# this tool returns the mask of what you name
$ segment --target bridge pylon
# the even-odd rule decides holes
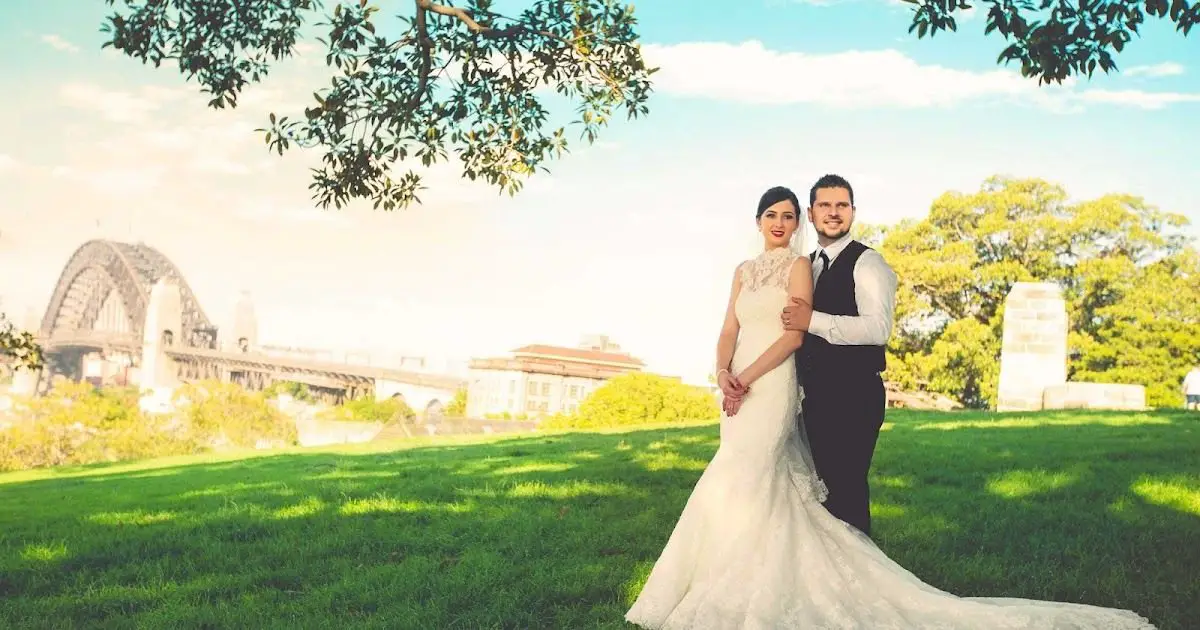
[[[171,278],[163,278],[156,281],[150,291],[144,324],[140,376],[140,386],[143,391],[149,390],[160,396],[170,394],[180,384],[178,377],[179,368],[175,361],[168,355],[167,350],[184,341],[181,334],[183,322],[182,293],[179,284]]]

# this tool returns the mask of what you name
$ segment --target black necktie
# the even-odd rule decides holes
[[[821,270],[823,274],[827,270],[830,265],[830,260],[827,255],[825,251],[822,250],[819,255],[822,265]]]

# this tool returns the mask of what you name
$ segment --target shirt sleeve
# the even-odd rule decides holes
[[[890,337],[893,325],[896,292],[898,285],[897,277],[880,253],[874,250],[867,250],[858,258],[854,271],[855,295],[859,316],[832,315],[816,311],[812,315],[808,332],[816,335],[835,345],[885,345]]]

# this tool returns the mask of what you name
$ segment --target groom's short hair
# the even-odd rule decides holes
[[[848,192],[851,206],[854,206],[854,193],[851,184],[844,178],[835,174],[827,174],[820,177],[810,190],[809,201],[810,208],[815,202],[816,194],[817,190],[827,188],[845,188]]]

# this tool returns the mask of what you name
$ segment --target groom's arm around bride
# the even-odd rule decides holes
[[[791,305],[784,309],[782,318],[786,330],[804,331],[817,336],[834,345],[852,345],[885,346],[890,338],[893,326],[896,293],[898,288],[898,278],[890,266],[878,251],[867,248],[858,258],[853,270],[854,298],[859,311],[857,315],[833,314],[822,311],[794,298]],[[823,262],[819,261],[813,266],[818,283]],[[850,240],[847,235],[845,243],[832,243],[830,249],[837,245],[845,246]]]

